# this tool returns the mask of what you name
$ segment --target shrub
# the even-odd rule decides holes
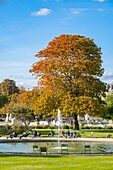
[[[55,129],[55,127],[51,125],[47,128],[50,129]]]
[[[7,134],[8,128],[7,130],[7,125],[6,127],[4,126],[0,126],[0,135],[4,135]]]
[[[21,134],[26,131],[29,130],[27,126],[26,126],[12,125],[14,126],[12,126],[13,132],[14,130],[17,134]]]

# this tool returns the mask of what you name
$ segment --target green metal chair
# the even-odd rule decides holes
[[[46,153],[47,155],[47,147],[40,147],[40,155],[42,153]]]
[[[33,153],[38,153],[39,151],[39,149],[37,145],[33,145]]]
[[[86,145],[84,146],[85,148],[85,153],[91,153],[91,150],[90,145]]]
[[[61,153],[66,152],[68,153],[68,144],[61,144]]]

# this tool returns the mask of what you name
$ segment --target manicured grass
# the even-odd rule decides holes
[[[97,131],[92,132],[94,131],[88,132],[87,131],[79,133],[81,134],[81,137],[86,138],[105,138],[109,135],[111,135],[111,139],[113,136],[113,132],[102,132],[104,131],[97,132],[99,131],[95,132]]]
[[[81,137],[86,138],[104,138],[110,134],[111,134],[111,137],[113,137],[113,129],[79,129],[81,130],[76,130],[77,134],[79,134]],[[49,132],[50,132],[50,129],[34,129],[37,130],[39,132],[41,132],[42,136],[43,137],[47,137]],[[55,137],[57,137],[57,133],[58,129],[53,129],[53,130],[55,133]],[[73,132],[72,128],[71,130],[70,128],[70,132]],[[66,132],[66,129],[63,130]]]
[[[113,129],[79,129],[81,130],[76,130],[78,137],[89,138],[104,138],[110,134],[111,134],[111,138],[113,138]],[[33,130],[37,130],[36,131],[41,133],[41,137],[48,137],[48,133],[52,130],[50,129],[35,129]],[[55,133],[54,137],[58,137],[57,136],[58,129],[53,129],[53,130]],[[2,138],[3,137],[7,137],[6,138],[10,136],[8,135],[3,135],[3,133],[1,133]],[[72,128],[71,130],[70,128],[70,132],[73,132]],[[33,134],[29,135],[29,137],[33,136],[31,135]],[[65,132],[68,130],[64,129]]]
[[[0,169],[3,170],[75,170],[113,170],[113,157],[112,155],[108,156],[40,156],[32,155],[22,156],[4,155],[0,155]]]

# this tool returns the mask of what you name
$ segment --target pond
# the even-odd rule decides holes
[[[0,152],[9,152],[13,153],[11,152],[24,153],[33,153],[33,145],[38,145],[39,148],[43,146],[43,147],[47,147],[48,148],[48,152],[57,152],[57,153],[61,152],[61,148],[59,146],[58,148],[58,143],[56,142],[47,142],[41,141],[43,142],[18,142],[4,143],[0,143]],[[59,144],[67,144],[68,146],[68,151],[73,153],[77,152],[75,153],[80,153],[84,152],[85,145],[90,145],[90,148],[92,153],[103,152],[113,152],[113,143],[109,142],[79,142],[71,141],[73,142],[62,142]]]

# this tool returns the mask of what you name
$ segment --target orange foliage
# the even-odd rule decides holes
[[[87,38],[83,36],[77,35],[67,35],[63,34],[63,35],[57,37],[50,42],[48,44],[47,48],[38,52],[36,55],[40,60],[33,65],[30,71],[32,73],[38,78],[39,86],[39,88],[43,90],[44,91],[51,90],[57,93],[63,91],[64,96],[60,95],[62,96],[62,101],[64,100],[63,97],[68,94],[71,96],[71,99],[73,107],[72,110],[79,110],[75,112],[78,113],[76,114],[81,113],[86,110],[87,110],[88,113],[91,112],[91,107],[93,111],[93,109],[96,108],[93,103],[99,107],[99,103],[101,103],[101,96],[104,96],[106,88],[104,83],[100,81],[99,76],[100,78],[103,74],[102,62],[101,57],[101,50],[93,41],[93,39]],[[89,107],[89,112],[88,110]]]

